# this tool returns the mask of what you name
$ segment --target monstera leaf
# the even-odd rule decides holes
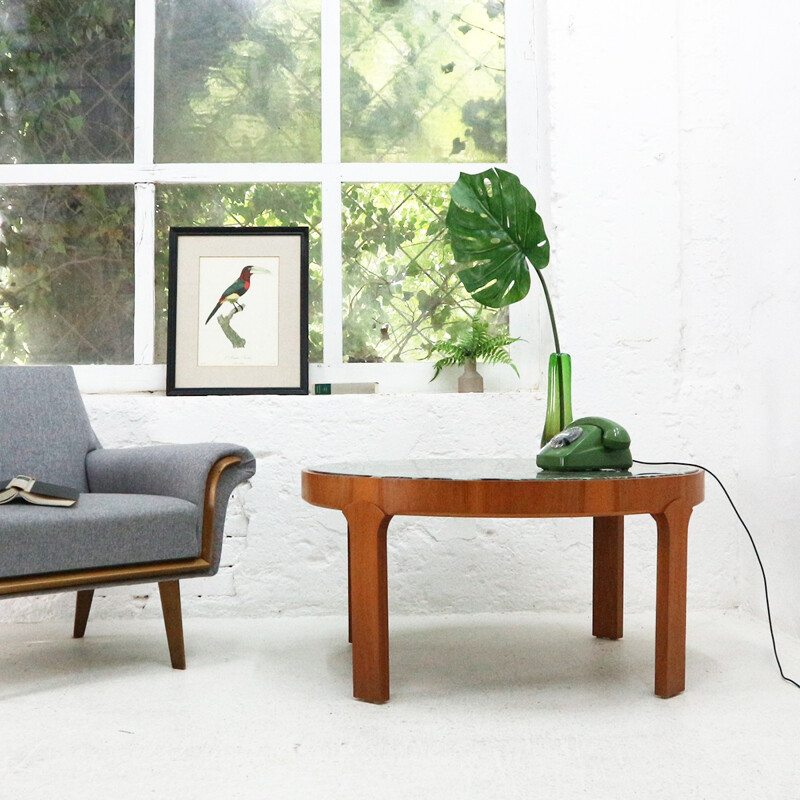
[[[461,281],[475,300],[485,306],[499,308],[521,300],[529,291],[531,280],[528,262],[539,271],[549,263],[550,248],[542,220],[536,210],[536,202],[531,194],[512,173],[499,169],[491,169],[475,175],[462,173],[451,189],[451,202],[445,220],[450,231],[453,253],[457,262],[473,262],[472,266],[458,272]]]

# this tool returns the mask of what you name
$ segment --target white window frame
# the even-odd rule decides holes
[[[505,1],[508,156],[507,163],[344,163],[340,161],[340,10],[338,0],[321,0],[322,126],[322,157],[320,163],[222,163],[156,164],[153,160],[156,0],[136,0],[134,127],[134,162],[117,164],[0,164],[0,185],[124,184],[135,187],[134,265],[135,277],[133,365],[80,365],[75,367],[82,389],[88,392],[160,391],[165,387],[165,365],[154,364],[155,218],[155,188],[157,184],[216,183],[276,183],[309,182],[321,185],[322,205],[323,320],[324,363],[309,365],[310,383],[348,381],[378,381],[381,391],[445,391],[453,389],[442,377],[430,384],[431,363],[377,364],[342,364],[342,307],[341,256],[342,184],[365,182],[415,182],[454,183],[461,171],[476,172],[498,165],[516,173],[542,203],[547,187],[540,186],[540,162],[544,156],[545,126],[540,110],[538,74],[542,74],[538,11],[530,0]],[[515,390],[535,388],[542,376],[543,355],[549,352],[549,325],[544,329],[535,279],[528,299],[510,307],[510,333],[525,340],[512,345],[512,355],[521,375],[519,379],[506,365],[482,365],[481,370],[494,390]]]

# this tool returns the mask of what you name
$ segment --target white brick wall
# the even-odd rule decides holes
[[[447,457],[476,454],[491,457],[532,457],[538,448],[544,404],[541,393],[521,392],[477,395],[414,395],[168,398],[162,395],[88,395],[85,399],[95,431],[107,447],[215,438],[245,443],[257,455],[258,471],[250,486],[237,490],[230,507],[221,570],[215,578],[184,580],[182,593],[186,615],[249,615],[346,613],[346,521],[339,512],[310,506],[300,498],[300,471],[303,466],[351,458]],[[395,518],[389,528],[390,601],[393,612],[459,612],[533,609],[589,609],[591,588],[591,520],[459,520],[424,518]],[[694,606],[732,605],[734,551],[726,551],[709,518],[697,515],[691,592]],[[628,527],[627,607],[650,608],[654,600],[655,524],[648,518],[631,518]],[[160,612],[154,584],[99,591],[93,613],[118,616]],[[0,605],[0,619],[29,619],[68,614],[72,598],[9,599]],[[625,407],[619,417],[630,423],[635,443],[644,425]],[[720,579],[717,552],[728,566]],[[581,398],[581,409],[589,411],[588,402]]]

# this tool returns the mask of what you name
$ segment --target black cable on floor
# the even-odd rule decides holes
[[[685,466],[701,469],[712,477],[720,486],[747,534],[756,556],[761,572],[763,581],[768,621],[774,655],[782,679],[800,689],[800,683],[785,675],[778,655],[770,607],[766,573],[751,532],[741,516],[730,495],[720,479],[709,469],[701,465],[685,462],[652,462],[633,459],[634,463],[650,466],[666,466],[670,465]]]

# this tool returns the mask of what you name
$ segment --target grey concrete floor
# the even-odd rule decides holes
[[[171,671],[160,620],[90,620],[85,640],[71,640],[71,621],[0,625],[0,798],[108,798],[321,798],[782,798],[800,798],[800,690],[781,681],[773,662],[766,625],[736,612],[689,614],[687,692],[666,701],[653,696],[653,615],[628,615],[624,639],[614,643],[592,639],[587,615],[545,613],[391,618],[392,702],[378,707],[351,699],[349,647],[343,618],[185,619],[188,670]],[[783,637],[778,640],[785,671],[795,678],[800,672],[800,643]]]

